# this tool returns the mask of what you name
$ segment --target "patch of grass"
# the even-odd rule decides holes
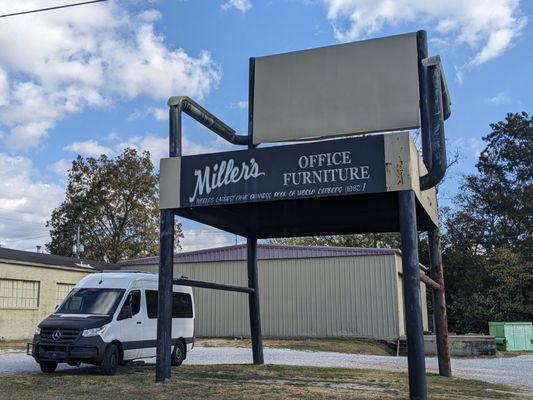
[[[29,373],[14,375],[4,375],[0,381],[0,399],[31,399],[48,400],[60,398],[64,400],[134,399],[145,399],[156,400],[174,398],[199,399],[315,399],[319,400],[332,399],[408,399],[407,375],[403,373],[369,370],[265,365],[261,366],[243,365],[219,365],[213,366],[185,365],[173,369],[173,377],[169,383],[158,385],[154,384],[154,368],[150,366],[137,366],[121,367],[117,376],[101,376],[98,368],[85,368],[49,374]],[[525,391],[507,386],[490,384],[474,380],[450,379],[430,374],[428,380],[430,399],[524,399],[528,397]]]
[[[30,340],[20,340],[15,341],[0,341],[0,351],[13,350],[21,350],[25,351],[26,349],[26,343],[32,341]]]
[[[263,343],[266,347],[279,348],[284,348],[298,350],[336,352],[351,354],[380,355],[392,355],[394,352],[385,344],[377,341],[354,339],[345,339],[330,338],[326,339],[263,339]],[[211,347],[223,346],[242,347],[247,347],[251,346],[250,339],[211,338],[210,338],[204,339],[197,339],[196,344],[200,346]]]
[[[523,355],[529,355],[533,354],[533,350],[512,351],[502,351],[498,350],[497,353],[497,357],[511,358]]]

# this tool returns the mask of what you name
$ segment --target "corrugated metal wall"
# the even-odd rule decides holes
[[[402,259],[400,254],[395,255],[396,264],[396,268],[398,272],[397,285],[397,300],[399,307],[398,309],[399,313],[399,330],[400,336],[406,336],[405,325],[405,308],[403,298],[403,276]],[[423,328],[425,331],[429,330],[429,325],[427,307],[426,289],[426,285],[420,280],[421,300],[422,316]]]
[[[263,335],[271,337],[338,337],[342,336],[384,339],[396,339],[400,334],[400,320],[398,306],[397,272],[395,260],[396,255],[375,255],[371,256],[264,260],[258,261]],[[194,289],[197,314],[196,336],[249,336],[248,300],[245,294],[202,289]],[[246,285],[246,263],[239,261],[224,261],[220,262],[176,264],[174,269],[175,277],[186,276],[190,278],[228,284]],[[157,266],[136,266],[134,268],[156,272]]]

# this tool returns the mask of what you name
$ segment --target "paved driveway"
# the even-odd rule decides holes
[[[379,369],[393,371],[407,371],[407,357],[358,355],[326,352],[298,351],[294,350],[273,348],[264,348],[265,363],[270,364],[311,366]],[[453,359],[452,364],[454,376],[481,380],[493,383],[504,383],[533,389],[533,355],[522,355],[517,357],[499,358]],[[252,362],[251,350],[246,348],[226,347],[196,347],[188,356],[185,364],[239,364]],[[33,372],[39,371],[39,367],[31,357],[21,353],[5,353],[0,355],[0,373]],[[438,372],[436,358],[426,358],[426,364],[429,372]],[[61,363],[58,369],[65,369],[74,368]],[[155,363],[155,359],[147,359],[146,363]]]

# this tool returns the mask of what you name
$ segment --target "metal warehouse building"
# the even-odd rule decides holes
[[[357,248],[290,246],[258,244],[258,258],[262,327],[264,337],[351,337],[394,340],[405,334],[401,256],[399,250]],[[249,336],[248,299],[246,294],[194,288],[196,307],[196,337],[232,337]],[[247,286],[246,261],[246,244],[174,254],[174,276],[221,283]],[[120,269],[158,272],[158,257],[121,261]],[[421,282],[424,327],[427,331],[427,311],[425,293],[425,284]]]

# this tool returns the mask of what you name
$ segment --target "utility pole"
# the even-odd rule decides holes
[[[78,224],[77,229],[77,233],[74,239],[75,241],[75,245],[74,243],[72,251],[75,257],[79,259],[80,257],[80,252],[81,254],[84,250],[84,246],[80,243],[80,227]]]

